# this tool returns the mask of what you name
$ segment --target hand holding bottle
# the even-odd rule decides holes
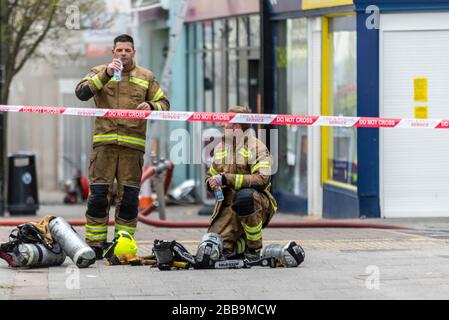
[[[223,184],[222,179],[222,175],[216,175],[208,179],[210,187],[214,190],[215,197],[217,201],[221,201],[224,200],[224,196],[222,190],[222,186]]]
[[[115,80],[118,81],[122,80],[121,79],[121,74],[123,67],[121,60],[116,58],[107,66],[107,70],[106,71],[109,76],[111,76],[113,75]]]

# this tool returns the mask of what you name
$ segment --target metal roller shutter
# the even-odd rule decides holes
[[[415,77],[428,77],[428,102],[422,105],[428,105],[429,118],[440,118],[449,119],[449,13],[422,13],[418,14],[386,14],[381,17],[380,44],[380,117],[413,118],[414,102],[414,90],[413,81]],[[383,217],[449,217],[449,131],[432,129],[380,129],[380,141],[381,209]]]

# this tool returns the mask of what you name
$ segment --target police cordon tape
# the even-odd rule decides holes
[[[230,123],[253,124],[278,125],[319,126],[344,127],[373,128],[405,128],[428,129],[449,129],[449,119],[409,119],[370,117],[321,116],[301,115],[290,115],[234,113],[198,112],[168,111],[150,111],[123,109],[79,108],[60,107],[0,105],[0,112],[34,113],[43,114],[64,115],[113,118],[158,120],[165,121]]]

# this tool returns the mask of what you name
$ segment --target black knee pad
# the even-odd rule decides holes
[[[233,199],[232,208],[239,216],[247,216],[253,213],[254,213],[254,196],[253,196],[256,191],[255,189],[249,188],[246,188],[242,189],[236,193]]]
[[[92,217],[97,218],[103,218],[107,216],[108,201],[107,197],[109,188],[109,184],[91,184],[90,187],[90,195],[88,201],[88,205],[87,214]]]
[[[125,220],[131,220],[136,218],[138,213],[138,205],[139,199],[138,199],[140,187],[124,186],[124,190],[120,208],[118,215],[121,218]]]

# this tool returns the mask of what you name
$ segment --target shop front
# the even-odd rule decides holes
[[[274,113],[318,115],[354,116],[357,112],[357,43],[356,18],[352,1],[292,1],[287,3],[283,2],[271,2],[269,7],[273,32],[274,54]],[[344,211],[346,215],[357,215],[357,130],[352,128],[320,128],[289,126],[279,128],[279,170],[274,180],[274,189],[283,211],[329,217],[341,217],[340,213]]]
[[[448,99],[449,67],[447,55],[449,40],[449,1],[445,0],[421,1],[411,0],[370,1],[362,0],[355,0],[359,33],[359,57],[361,57],[358,83],[360,95],[359,104],[363,105],[365,115],[400,118],[414,118],[449,119]],[[363,170],[359,167],[360,173],[365,172],[365,193],[377,198],[379,216],[390,218],[419,217],[449,217],[449,168],[447,164],[449,145],[449,133],[444,130],[390,129],[380,129],[370,137],[364,136],[365,159],[368,160],[367,149],[371,150],[371,165]],[[367,202],[366,211],[373,210],[375,204]],[[359,147],[363,143],[359,139]]]

